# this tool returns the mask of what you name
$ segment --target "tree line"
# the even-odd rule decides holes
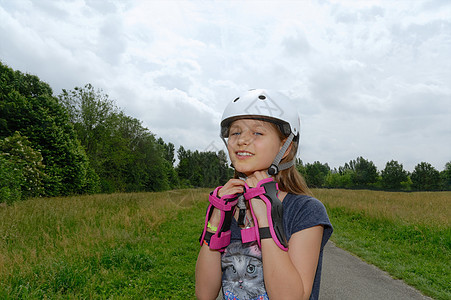
[[[224,151],[214,152],[204,152],[187,150],[182,146],[176,151],[174,144],[165,142],[162,138],[158,138],[137,119],[126,115],[106,94],[89,84],[69,90],[63,90],[61,94],[55,96],[50,86],[36,76],[16,71],[0,62],[0,203],[11,203],[17,200],[33,197],[45,197],[84,194],[122,192],[157,191],[193,187],[214,187],[225,183],[233,174]],[[318,162],[304,165],[299,160],[297,166],[311,187],[349,188],[378,188],[416,190],[429,190],[450,189],[450,162],[441,173],[426,163],[422,163],[410,175],[396,162],[392,161],[380,175],[372,162],[359,158],[342,167],[332,170],[327,165]]]
[[[89,84],[69,90],[63,90],[60,95],[55,96],[50,86],[34,75],[26,74],[12,69],[0,62],[0,203],[11,203],[20,199],[44,196],[59,196],[90,193],[134,192],[145,191],[161,191],[170,189],[194,187],[208,187],[221,184],[232,175],[232,171],[228,166],[225,152],[203,152],[186,150],[182,147],[175,153],[174,145],[158,138],[137,119],[126,115],[106,94]],[[177,154],[179,164],[175,164]]]
[[[373,162],[362,157],[358,157],[341,167],[332,169],[327,164],[323,164],[318,161],[311,163],[304,164],[299,159],[297,162],[297,168],[304,176],[308,185],[317,188],[337,188],[360,189],[370,189],[394,191],[430,191],[451,190],[451,161],[446,164],[444,169],[440,172],[429,163],[423,162],[417,164],[411,173],[403,169],[403,165],[394,160],[387,162],[383,170],[379,172]]]

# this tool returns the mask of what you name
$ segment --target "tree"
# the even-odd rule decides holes
[[[102,166],[109,157],[111,153],[106,152],[107,148],[104,144],[110,144],[113,140],[114,130],[118,127],[119,119],[113,115],[118,111],[111,99],[100,90],[96,90],[91,84],[87,84],[84,88],[76,87],[71,91],[63,90],[59,96],[59,100],[65,108],[69,115],[70,120],[76,130],[77,136],[88,155],[89,159],[97,173],[104,179]],[[117,154],[121,155],[120,151],[113,151]],[[123,145],[121,142],[117,147]],[[115,142],[118,142],[116,138]]]
[[[439,190],[440,186],[440,174],[430,163],[422,162],[417,165],[412,173],[411,177],[412,183],[412,187],[417,190],[427,191],[434,190]]]
[[[212,152],[203,152],[186,150],[181,145],[177,152],[178,154],[179,163],[176,169],[183,186],[206,187],[215,187],[225,183],[229,179],[231,178],[234,171],[227,166],[227,158],[224,151],[219,151],[218,153]]]
[[[37,76],[22,73],[18,71],[14,71],[8,67],[0,63],[0,138],[10,137],[17,131],[23,137],[28,138],[31,148],[41,153],[46,175],[44,182],[45,196],[67,195],[95,190],[96,181],[86,155],[77,138],[73,127],[70,123],[67,115],[64,109],[52,94],[52,90],[49,85],[39,80]]]
[[[157,140],[157,142],[160,146],[161,144],[163,156],[172,166],[175,162],[175,149],[174,144],[170,143],[167,143],[167,145],[161,137]]]
[[[160,145],[160,150],[165,160],[165,163],[167,171],[167,175],[169,183],[169,185],[171,189],[180,187],[180,181],[177,173],[174,167],[175,159],[175,147],[173,143],[165,143],[163,139],[160,137],[157,141],[158,145]]]
[[[306,176],[306,167],[304,165],[302,160],[298,158],[296,158],[295,165],[298,172],[305,178]]]
[[[373,183],[376,183],[378,179],[378,175],[377,168],[372,161],[368,161],[362,157],[359,157],[355,160],[351,160],[348,165],[346,163],[344,167],[340,167],[339,170],[340,174],[344,174],[349,172],[351,173],[353,185],[359,187],[367,186]]]
[[[194,163],[191,158],[192,155],[190,150],[187,150],[182,146],[181,145],[177,151],[179,162],[176,168],[176,170],[182,186],[191,186],[191,178],[194,172],[193,168]],[[197,175],[193,176],[197,178]]]
[[[398,163],[398,162],[393,160],[391,161],[386,163],[385,169],[381,172],[382,180],[382,186],[386,189],[401,189],[402,187],[402,182],[403,182],[407,181],[407,177],[408,173],[403,169],[403,165]]]
[[[59,97],[69,114],[78,135],[97,173],[100,177],[102,192],[129,191],[159,191],[177,187],[179,183],[178,178],[173,166],[174,160],[174,147],[171,143],[166,144],[161,138],[157,140],[153,134],[146,128],[142,126],[142,122],[135,118],[125,115],[114,103],[109,97],[100,90],[96,90],[90,83],[81,88],[77,87],[71,91],[64,90]]]
[[[326,179],[327,174],[330,172],[330,168],[326,162],[326,164],[322,164],[318,161],[316,161],[312,164],[308,163],[305,168],[306,170],[306,179],[308,186],[314,187],[318,188],[324,186]]]
[[[233,177],[234,173],[233,169],[229,167],[228,162],[227,155],[224,150],[220,150],[217,155],[218,155],[219,163],[219,185],[224,185],[229,179]]]
[[[442,189],[445,190],[451,190],[451,161],[445,164],[445,168],[440,174],[442,185]]]

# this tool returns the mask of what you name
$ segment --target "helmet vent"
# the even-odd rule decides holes
[[[261,100],[265,100],[266,98],[266,96],[264,95],[260,95],[257,97]]]
[[[237,102],[239,99],[239,97],[236,98],[236,100],[235,98],[233,102]]]

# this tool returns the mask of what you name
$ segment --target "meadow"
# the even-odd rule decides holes
[[[392,277],[400,279],[419,290],[424,294],[437,299],[451,299],[451,192],[418,192],[412,193],[359,190],[320,190],[314,191],[316,197],[320,199],[327,207],[329,216],[334,227],[333,241],[340,247],[358,256],[364,260],[390,273]]]
[[[194,268],[199,248],[198,239],[203,221],[209,189],[191,189],[154,193],[133,193],[32,199],[0,208],[0,299],[194,299]],[[340,247],[346,249],[436,299],[451,299],[450,277],[451,243],[450,214],[451,192],[417,193],[392,193],[386,192],[319,189],[312,191],[326,206],[335,230],[332,239]]]

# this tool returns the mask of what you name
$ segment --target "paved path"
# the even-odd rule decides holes
[[[373,266],[366,263],[359,258],[337,247],[329,240],[324,251],[321,284],[320,295],[319,300],[419,300],[432,299],[423,295],[418,291],[404,283],[402,280],[395,280],[387,273]],[[216,300],[223,299],[220,294]]]
[[[332,300],[339,299],[352,300],[356,299],[361,300],[393,300],[417,300],[432,299],[423,295],[418,291],[399,280],[395,280],[386,273],[375,267],[364,262],[360,259],[337,247],[333,243],[329,241],[325,249],[323,260],[322,276],[320,294],[320,300]]]

